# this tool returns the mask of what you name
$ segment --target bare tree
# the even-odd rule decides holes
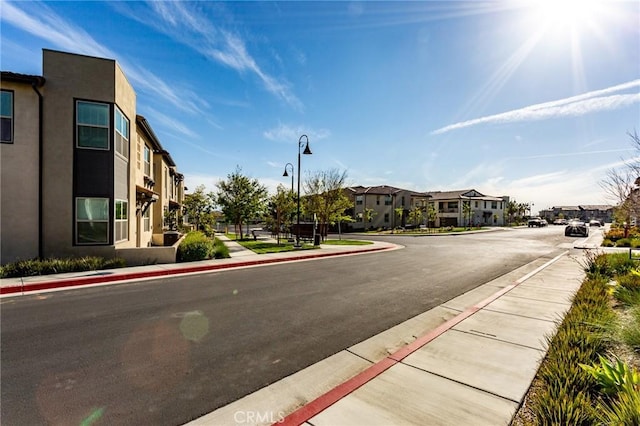
[[[614,216],[616,221],[623,223],[630,224],[632,220],[640,215],[640,157],[638,155],[630,159],[623,160],[623,164],[618,168],[613,168],[608,170],[604,179],[599,183],[600,187],[604,190],[606,199],[614,205]],[[628,133],[632,145],[635,149],[637,154],[640,154],[640,137],[636,131]]]

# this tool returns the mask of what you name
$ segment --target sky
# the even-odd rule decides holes
[[[347,185],[388,185],[418,191],[475,189],[487,195],[508,196],[522,203],[532,203],[534,211],[555,206],[612,203],[600,185],[608,171],[639,155],[628,133],[640,132],[640,2],[601,0],[351,2],[347,1],[221,2],[200,1],[16,2],[0,1],[0,66],[1,70],[42,76],[42,48],[118,60],[137,96],[137,113],[146,117],[165,149],[170,152],[191,191],[201,185],[214,192],[216,183],[240,167],[243,174],[261,181],[273,194],[279,184],[290,187],[292,178],[282,176],[286,163],[294,165],[296,180],[299,142],[308,140],[312,155],[301,156],[302,182],[309,173],[334,169],[347,172]]]

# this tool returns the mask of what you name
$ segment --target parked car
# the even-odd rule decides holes
[[[547,225],[547,221],[538,217],[536,218],[531,218],[528,222],[528,227],[542,227]]]
[[[569,221],[566,219],[557,219],[553,221],[554,226],[555,225],[567,225]]]
[[[589,228],[585,222],[579,221],[572,221],[568,223],[565,229],[565,236],[578,236],[587,237],[589,234]]]
[[[590,220],[589,225],[591,227],[601,227],[602,225],[603,224],[599,221],[597,220]]]

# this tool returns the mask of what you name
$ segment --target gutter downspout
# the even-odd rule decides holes
[[[38,89],[38,81],[32,81],[32,87],[39,99],[39,105],[38,103],[39,112],[38,135],[38,171],[39,169],[38,178],[38,259],[44,259],[43,243],[43,191],[43,150],[44,152],[43,143],[43,96]]]

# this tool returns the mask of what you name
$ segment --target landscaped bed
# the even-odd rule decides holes
[[[639,265],[630,259],[626,253],[589,255],[585,268],[587,275],[575,297],[571,308],[549,344],[549,348],[521,408],[514,419],[512,425],[640,425],[640,377],[637,372],[640,367],[640,276]]]

